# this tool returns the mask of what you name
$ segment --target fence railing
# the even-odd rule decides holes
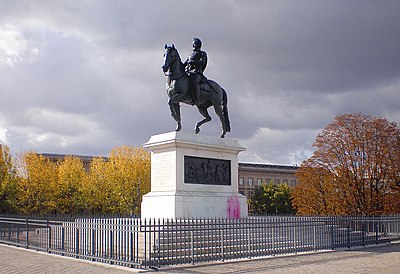
[[[98,217],[58,218],[34,218],[0,217],[0,242],[73,257],[134,267],[156,267],[164,265],[243,258],[329,249],[381,243],[400,239],[400,216],[360,217],[308,217],[286,216],[262,216],[235,220],[225,219],[154,219]]]

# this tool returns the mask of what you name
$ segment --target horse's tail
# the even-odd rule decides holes
[[[228,108],[227,104],[228,102],[227,95],[226,91],[222,88],[223,92],[223,98],[222,105],[223,109],[222,109],[225,121],[226,131],[229,132],[231,131],[230,120],[229,121]]]

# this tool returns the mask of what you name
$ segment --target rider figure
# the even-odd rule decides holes
[[[193,46],[193,51],[188,57],[184,64],[185,66],[185,70],[189,77],[193,92],[193,100],[192,104],[198,104],[200,95],[200,82],[204,76],[203,77],[203,73],[206,67],[207,63],[207,53],[201,50],[202,43],[199,38],[194,38],[192,46]]]

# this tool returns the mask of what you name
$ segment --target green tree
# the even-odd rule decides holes
[[[286,184],[280,184],[276,185],[271,182],[270,183],[264,184],[255,188],[253,197],[249,200],[250,210],[251,213],[260,215],[265,214],[289,214],[294,212],[292,205],[292,191],[290,187]]]

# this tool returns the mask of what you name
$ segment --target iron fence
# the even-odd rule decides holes
[[[243,258],[339,248],[381,243],[400,239],[400,216],[358,217],[308,217],[286,216],[261,216],[235,220],[225,219],[143,219],[132,217],[62,217],[40,218],[0,217],[0,242],[49,252],[67,256],[133,267],[157,267],[165,265]]]

